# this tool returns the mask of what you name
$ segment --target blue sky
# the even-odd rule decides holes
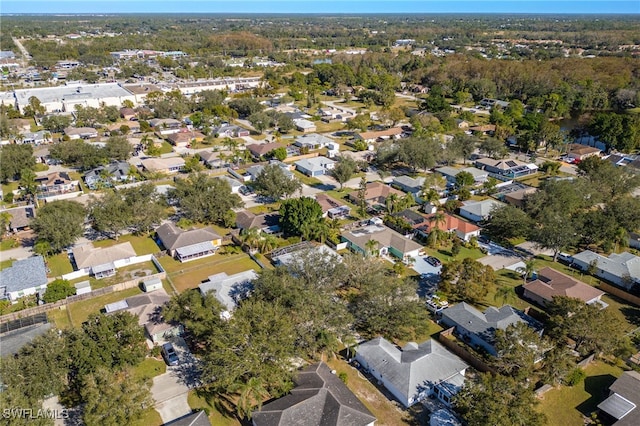
[[[225,1],[191,0],[178,1],[172,0],[134,0],[130,1],[112,0],[47,0],[0,0],[0,14],[27,13],[51,13],[55,14],[86,13],[316,13],[330,14],[335,13],[516,13],[547,13],[558,14],[563,13],[596,14],[640,14],[640,0],[615,0],[611,1],[591,0],[567,0],[559,1],[537,0],[412,0],[283,0],[229,0]]]

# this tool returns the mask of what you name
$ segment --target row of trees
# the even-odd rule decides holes
[[[131,369],[143,360],[147,352],[142,328],[138,324],[137,318],[129,313],[117,313],[113,315],[94,314],[80,327],[57,332],[52,331],[35,339],[20,350],[17,355],[3,358],[0,364],[0,375],[4,388],[0,395],[0,402],[3,407],[33,408],[35,414],[41,407],[42,401],[51,395],[60,395],[60,402],[67,407],[74,407],[82,403],[83,422],[89,426],[129,424],[139,419],[152,405],[150,382],[134,376]],[[14,425],[48,424],[44,416],[38,420],[18,416],[11,418],[10,423]]]
[[[410,339],[429,325],[426,310],[415,297],[415,282],[399,279],[380,262],[363,262],[359,256],[351,255],[340,261],[332,256],[310,251],[299,254],[293,264],[273,270],[263,270],[253,285],[250,297],[241,301],[229,321],[220,319],[221,306],[211,294],[203,297],[196,291],[187,291],[173,299],[165,313],[166,319],[182,321],[203,361],[203,381],[210,392],[221,401],[237,400],[237,414],[244,418],[265,399],[282,395],[291,388],[292,362],[298,357],[306,359],[330,355],[337,352],[341,341],[348,346],[353,344],[352,336],[354,331],[367,338],[382,335],[390,339]]]
[[[597,157],[590,157],[579,164],[580,176],[572,180],[546,180],[538,191],[525,198],[524,208],[521,210],[512,206],[499,207],[493,211],[486,225],[487,231],[494,237],[504,241],[513,238],[526,237],[546,248],[554,250],[554,261],[560,251],[572,246],[587,247],[609,251],[628,242],[627,233],[640,228],[640,201],[629,194],[640,185],[640,177]]]

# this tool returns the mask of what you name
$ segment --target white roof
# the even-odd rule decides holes
[[[23,104],[27,104],[30,97],[35,96],[43,103],[69,101],[75,99],[95,99],[108,98],[129,97],[133,94],[116,83],[102,83],[100,84],[77,84],[61,86],[42,88],[19,89],[15,91],[15,95],[19,103]]]

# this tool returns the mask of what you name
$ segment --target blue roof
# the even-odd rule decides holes
[[[45,263],[42,256],[35,256],[22,260],[14,261],[11,267],[5,269],[0,272],[0,285],[6,288],[6,293],[14,292],[45,285],[48,283]]]

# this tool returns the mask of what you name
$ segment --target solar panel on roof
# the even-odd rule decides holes
[[[513,161],[506,161],[505,163],[510,167],[516,167],[517,165],[518,164]]]

